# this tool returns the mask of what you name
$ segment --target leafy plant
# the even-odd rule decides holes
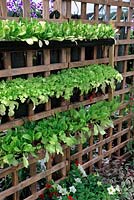
[[[78,165],[78,167],[74,165],[73,165],[71,170],[69,173],[67,178],[58,184],[52,181],[51,182],[46,184],[46,189],[43,195],[42,195],[37,199],[40,200],[48,199],[51,200],[59,200],[57,199],[66,200],[84,200],[82,199],[89,200],[89,199],[96,200],[119,200],[119,187],[114,188],[111,184],[107,184],[103,182],[102,177],[97,174],[93,174],[87,175],[81,165]]]
[[[68,40],[74,41],[81,40],[89,40],[107,38],[114,38],[115,32],[111,25],[102,24],[96,25],[98,24],[92,25],[88,24],[84,24],[80,21],[77,22],[75,21],[64,22],[60,24],[55,22],[50,22],[40,21],[31,18],[31,20],[20,18],[19,22],[12,20],[0,20],[0,40],[13,40],[20,41],[18,40],[25,41],[31,45],[35,42],[39,42],[40,45],[42,40],[43,41],[55,40],[59,41]]]
[[[113,125],[111,118],[112,112],[116,110],[120,104],[116,102],[116,99],[109,101],[102,101],[90,106],[89,110],[83,107],[78,110],[74,110],[74,109],[66,111],[67,112],[57,113],[53,116],[49,117],[48,119],[44,119],[38,122],[31,122],[27,123],[23,126],[17,127],[13,130],[9,129],[5,136],[1,137],[0,144],[0,165],[3,166],[6,164],[11,165],[16,165],[23,160],[24,166],[28,167],[29,163],[28,162],[28,157],[30,154],[36,157],[38,150],[43,149],[46,151],[46,157],[48,157],[48,154],[55,153],[59,154],[59,153],[63,154],[62,145],[63,143],[70,147],[74,145],[86,142],[87,138],[89,138],[92,134],[96,135],[101,134],[105,134],[105,129]]]
[[[106,87],[109,86],[113,88],[115,87],[115,82],[121,82],[122,78],[121,74],[112,67],[105,65],[93,65],[80,68],[75,68],[63,70],[57,74],[50,75],[49,77],[37,77],[29,78],[26,80],[21,78],[17,78],[12,80],[0,82],[0,114],[1,116],[5,115],[8,107],[8,115],[13,117],[15,109],[18,109],[19,102],[23,103],[30,99],[33,104],[33,110],[37,105],[48,102],[50,97],[55,97],[57,98],[62,97],[68,101],[73,94],[74,88],[78,88],[81,92],[81,95],[86,94],[94,89],[95,89],[97,93],[98,88],[101,88],[104,93]]]

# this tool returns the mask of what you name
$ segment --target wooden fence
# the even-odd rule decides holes
[[[26,119],[33,121],[39,120],[52,115],[53,113],[60,112],[73,108],[78,108],[82,103],[84,106],[98,101],[111,98],[111,94],[115,96],[119,95],[122,103],[119,110],[120,117],[114,121],[114,128],[109,128],[107,131],[107,137],[100,135],[97,141],[92,135],[85,145],[78,145],[73,148],[68,148],[67,146],[63,146],[64,152],[64,156],[52,155],[48,162],[42,165],[47,168],[43,171],[38,169],[39,160],[42,160],[45,156],[45,151],[39,152],[39,159],[29,158],[30,165],[28,169],[25,169],[23,165],[21,164],[16,167],[9,167],[4,169],[0,169],[0,184],[5,183],[6,187],[0,193],[0,200],[9,199],[17,200],[21,199],[32,200],[37,199],[39,195],[43,193],[45,187],[45,183],[53,178],[56,182],[66,177],[67,173],[70,168],[70,163],[77,160],[87,171],[91,171],[96,167],[100,167],[111,158],[115,158],[122,159],[129,154],[125,150],[126,145],[131,139],[131,129],[130,131],[132,115],[131,111],[125,109],[130,106],[131,101],[126,101],[126,97],[132,97],[133,93],[131,94],[133,83],[134,85],[134,54],[133,47],[134,39],[130,39],[131,28],[133,25],[132,18],[134,11],[134,5],[133,0],[127,2],[120,0],[116,1],[106,0],[83,0],[75,1],[75,5],[79,6],[79,10],[80,14],[74,16],[71,12],[73,9],[71,0],[55,0],[54,5],[54,9],[58,10],[60,14],[59,19],[50,19],[49,10],[49,0],[42,0],[43,4],[43,12],[41,20],[46,20],[62,22],[75,17],[75,21],[79,17],[83,23],[100,23],[100,9],[102,6],[101,22],[112,23],[118,30],[119,36],[116,41],[116,44],[111,46],[101,44],[100,46],[95,45],[83,46],[78,47],[75,45],[71,47],[53,45],[51,48],[44,48],[34,47],[30,48],[24,47],[18,43],[13,43],[12,45],[0,42],[0,80],[5,79],[9,80],[18,77],[30,77],[38,75],[44,76],[48,76],[58,70],[83,66],[97,63],[100,64],[102,63],[114,65],[123,75],[123,80],[121,84],[117,86],[113,94],[110,92],[99,97],[95,97],[92,102],[88,99],[84,100],[82,95],[79,100],[74,102],[68,102],[64,100],[57,102],[56,100],[50,99],[48,103],[39,106],[33,112],[31,104],[21,105],[14,117],[5,116],[1,118],[0,130],[1,132],[19,125],[22,125]],[[0,7],[1,19],[13,19],[17,20],[18,18],[8,16],[5,0],[1,0]],[[30,7],[29,0],[23,0],[23,17],[30,17]],[[111,13],[113,8],[117,11],[114,20],[110,21]],[[89,17],[88,12],[88,8],[92,5],[93,9],[93,14]],[[22,172],[26,175],[22,178],[20,175]],[[24,192],[28,195],[24,198],[23,196]],[[127,11],[124,13],[125,8]]]

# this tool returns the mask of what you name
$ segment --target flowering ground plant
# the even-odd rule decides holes
[[[87,200],[91,199],[94,200],[118,200],[120,195],[121,191],[119,186],[114,187],[110,184],[104,184],[102,180],[102,177],[97,174],[89,174],[88,176],[82,166],[79,163],[78,166],[72,164],[72,168],[69,173],[67,178],[59,183],[59,184],[52,182],[50,183],[52,184],[46,184],[46,189],[43,195],[40,195],[40,196],[38,200],[48,199],[47,200]]]

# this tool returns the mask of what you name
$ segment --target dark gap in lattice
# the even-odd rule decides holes
[[[93,58],[94,47],[85,47],[85,60],[92,60]]]
[[[127,140],[127,134],[124,134],[121,138],[121,142],[123,142]]]
[[[126,84],[131,85],[133,82],[133,76],[128,76],[130,77],[126,77]]]
[[[28,103],[27,102],[23,103],[19,102],[19,105],[18,109],[15,110],[15,115],[14,116],[15,118],[19,118],[23,117],[28,116]]]
[[[134,44],[130,44],[129,47],[129,54],[134,54]],[[134,31],[130,34],[132,34],[132,37],[134,37]]]
[[[89,144],[88,139],[86,142],[82,144],[82,147],[83,149],[89,146]]]
[[[62,98],[63,97],[58,98],[55,97],[51,98],[51,109],[53,109],[61,106]]]
[[[43,57],[43,51],[35,51],[33,55],[33,66],[42,65],[43,65],[44,62],[42,61],[44,60]]]
[[[45,109],[45,105],[43,104],[39,104],[41,105],[37,105],[34,111],[35,111],[35,113],[43,112]]]
[[[118,145],[117,139],[114,139],[112,143],[112,147],[114,147]]]
[[[103,138],[105,139],[109,137],[110,135],[110,129],[108,128],[106,129],[105,130],[106,134],[104,134]]]
[[[62,172],[63,171],[59,170],[55,172],[52,174],[52,179],[55,181],[63,177]]]
[[[120,90],[122,89],[123,85],[123,81],[120,83],[116,83],[115,91]]]
[[[130,93],[129,92],[124,94],[124,99],[125,101],[129,101],[130,99]]]
[[[50,74],[56,74],[61,71],[63,70],[61,69],[56,69],[58,70],[54,70],[50,71]]]
[[[14,199],[13,195],[11,195],[6,198],[3,199],[5,200],[14,200]]]
[[[118,131],[118,124],[116,125],[114,125],[113,132],[113,134],[116,134]]]
[[[71,62],[80,61],[80,57],[81,49],[77,47],[73,47],[75,48],[71,48]]]
[[[74,147],[73,145],[70,149],[70,155],[72,155],[76,153],[77,152],[77,148],[75,144]]]
[[[89,93],[84,95],[84,100],[90,100],[92,102],[94,98],[98,97],[102,97],[100,96],[104,95],[104,92],[103,94],[102,90],[100,86],[97,90],[97,92],[94,88],[93,90],[88,92]],[[105,90],[105,95],[108,93],[108,85]]]
[[[0,78],[0,82],[4,80],[5,82],[7,79],[7,77],[3,77],[5,78]]]
[[[11,67],[13,68],[17,68],[26,67],[26,53],[22,52],[12,52],[11,55]]]
[[[33,66],[43,65],[44,64],[44,60],[43,51],[35,51],[33,55]],[[44,76],[44,72],[36,72],[38,73],[34,73],[34,77],[39,76],[45,77]]]
[[[39,173],[46,170],[46,166],[45,165],[44,160],[41,160],[37,162],[37,167],[36,165],[37,169],[37,173]],[[37,188],[38,190],[44,188],[47,181],[46,178],[42,177],[42,179],[40,179],[37,183]]]
[[[98,46],[97,49],[97,59],[102,58],[103,58],[103,51],[102,46]]]
[[[46,178],[44,178],[40,179],[37,183],[37,189],[43,189],[45,186],[47,182]]]
[[[126,121],[123,121],[122,124],[122,130],[128,128],[128,123],[130,122]]]
[[[120,41],[122,39],[127,39],[127,33],[126,35],[127,29],[125,26],[122,26],[119,30],[119,35],[120,33],[119,37]],[[119,45],[122,46],[124,45]]]
[[[116,66],[115,64],[115,69],[119,71],[121,73],[123,73],[124,69],[124,65],[122,61],[119,61],[119,63],[118,61]]]
[[[93,159],[97,157],[98,157],[98,147],[92,151],[93,157]]]
[[[12,77],[12,79],[20,78],[25,79],[29,78],[28,77],[28,75],[26,74],[22,74],[24,75],[17,75]]]
[[[127,63],[127,72],[132,71],[134,70],[134,60],[128,60]]]
[[[89,92],[87,93],[89,94],[84,94],[84,100],[88,100],[92,101],[93,97],[92,99],[93,95],[92,91],[91,91]]]
[[[81,90],[80,92],[79,88],[74,88],[73,90],[73,94],[70,99],[71,104],[72,103],[77,102],[80,100],[80,96]]]
[[[89,158],[88,154],[84,154],[82,157],[82,163],[84,163],[88,162]]]
[[[12,175],[8,174],[10,175],[4,176],[4,177],[0,179],[0,187],[1,191],[3,191],[11,187],[12,185],[13,187],[12,179]]]
[[[0,53],[0,70],[4,69],[4,57],[2,53]]]
[[[124,147],[120,149],[120,156],[124,155],[126,152],[126,146],[124,146]]]
[[[108,144],[107,142],[104,146],[103,144],[103,150],[107,151],[108,149]]]
[[[123,56],[125,53],[125,45],[119,45],[118,48],[118,56]]]
[[[30,196],[32,194],[31,191],[30,186],[26,187],[23,189],[19,191],[20,195],[20,200],[25,199],[25,198]]]
[[[50,51],[50,64],[59,63],[61,62],[61,55],[60,57],[61,53],[61,49],[53,49],[51,50]]]
[[[29,178],[30,176],[30,172],[29,167],[27,168],[23,168],[19,170],[18,171],[18,179],[19,183]]]
[[[98,136],[94,136],[93,143],[94,144],[96,144],[100,141],[99,140]]]

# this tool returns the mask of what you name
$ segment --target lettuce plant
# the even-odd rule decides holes
[[[111,25],[105,24],[101,24],[97,25],[97,24],[92,25],[88,24],[84,24],[80,21],[70,21],[68,22],[66,21],[62,23],[53,22],[39,21],[36,19],[30,18],[32,19],[20,19],[18,22],[14,20],[0,20],[0,40],[17,41],[25,41],[30,45],[31,45],[35,42],[39,42],[39,46],[42,47],[44,41],[48,45],[50,40],[62,41],[67,40],[74,41],[81,40],[88,40],[99,39],[114,38],[115,34],[115,30],[113,29]]]
[[[63,70],[57,74],[53,74],[46,78],[44,77],[35,77],[26,79],[18,78],[8,81],[4,81],[0,82],[0,115],[2,116],[6,114],[8,107],[8,115],[13,116],[16,108],[17,110],[19,105],[18,101],[19,102],[24,103],[30,99],[33,104],[33,110],[38,105],[48,102],[49,98],[55,97],[58,98],[62,97],[67,100],[69,100],[73,94],[74,88],[79,88],[81,95],[90,93],[94,88],[97,91],[99,87],[104,93],[106,87],[109,86],[114,89],[116,81],[121,83],[122,78],[121,74],[112,67],[105,65],[92,65],[86,67],[67,69]]]
[[[59,153],[63,154],[62,145],[63,143],[70,147],[77,144],[85,143],[87,139],[93,134],[97,137],[99,133],[103,135],[106,133],[105,129],[109,127],[113,127],[113,123],[111,117],[112,113],[119,107],[119,103],[115,99],[111,101],[100,101],[95,104],[91,105],[89,109],[83,107],[78,110],[73,109],[65,112],[60,113],[56,113],[56,115],[52,116],[47,119],[44,119],[38,122],[31,122],[24,124],[24,126],[17,127],[14,129],[8,129],[6,135],[1,137],[0,144],[0,166],[5,166],[5,164],[12,165],[17,165],[19,161],[23,161],[25,167],[28,167],[28,156],[30,155],[37,156],[38,150],[43,149],[46,151],[46,157],[48,160],[48,155],[54,153],[60,154]]]

